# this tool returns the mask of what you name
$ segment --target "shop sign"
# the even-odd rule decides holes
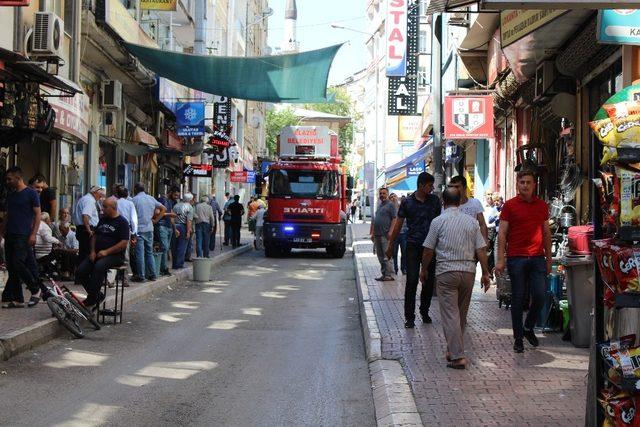
[[[255,183],[256,179],[255,176],[255,172],[253,171],[246,171],[247,175],[247,178],[246,183]]]
[[[414,141],[417,133],[419,132],[422,121],[422,116],[398,116],[398,141],[405,142],[410,142]]]
[[[552,8],[556,9],[560,8],[567,9],[603,9],[612,7],[614,4],[620,8],[640,8],[640,1],[636,0],[611,0],[607,1],[599,0],[562,0],[558,1],[550,0],[483,0],[482,5],[485,10],[501,10],[518,8],[525,10],[551,9]],[[466,2],[462,5],[466,5],[469,2]]]
[[[7,7],[14,6],[29,6],[30,4],[30,0],[0,0],[0,7],[7,6]]]
[[[387,45],[387,55],[386,76],[404,77],[407,73],[407,17],[408,15],[407,0],[388,0],[385,32]]]
[[[205,118],[205,102],[176,102],[176,118],[177,132],[178,136],[189,137],[204,136],[205,132],[205,126],[204,122]]]
[[[418,69],[418,41],[419,19],[418,8],[415,1],[408,1],[405,6],[408,5],[409,9],[407,21],[406,66],[406,76],[392,76],[388,78],[388,115],[397,116],[408,116],[417,114],[417,107],[418,97],[417,93],[418,85],[417,79]]]
[[[177,0],[140,0],[140,8],[143,10],[149,10],[170,11],[176,11],[177,7]]]
[[[214,168],[223,169],[229,167],[230,163],[229,155],[229,151],[228,149],[224,149],[219,152],[214,154],[213,158],[212,159],[212,165]]]
[[[634,9],[618,9],[616,10],[605,10],[599,11],[598,18],[598,39],[600,43],[617,44],[629,44],[640,45],[640,10]]]
[[[218,147],[222,149],[227,148],[231,145],[231,141],[229,136],[224,132],[218,129],[214,129],[212,137],[210,137],[208,143],[213,146]]]
[[[546,24],[567,12],[566,10],[529,10],[520,9],[516,10],[507,10],[500,12],[501,47],[504,48],[512,44]]]
[[[248,172],[246,171],[235,171],[230,173],[230,180],[231,182],[240,183],[246,183],[248,178]]]
[[[416,164],[409,163],[406,167],[406,175],[407,177],[414,176],[418,176],[418,175],[426,170],[426,163],[424,159]]]
[[[485,139],[494,137],[493,97],[489,96],[445,96],[445,138],[454,140],[459,139]]]
[[[157,44],[142,28],[138,23],[130,14],[126,7],[119,0],[98,0],[96,7],[96,21],[105,23],[125,41],[131,43],[142,45],[147,47],[158,48]]]
[[[212,177],[212,166],[208,164],[186,164],[183,170],[183,177]]]
[[[79,93],[71,97],[60,97],[61,92],[52,90],[48,93],[53,96],[46,98],[56,114],[54,128],[64,134],[66,134],[84,143],[88,143],[88,137],[90,117],[90,99],[85,93]]]

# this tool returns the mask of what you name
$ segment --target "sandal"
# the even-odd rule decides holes
[[[453,369],[462,370],[466,369],[467,364],[465,363],[461,363],[459,362],[466,359],[463,358],[450,361],[446,366],[449,368]]]
[[[386,276],[384,277],[380,280],[385,282],[389,281],[393,281],[396,280],[392,277],[390,276]]]

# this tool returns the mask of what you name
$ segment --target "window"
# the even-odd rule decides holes
[[[430,39],[427,33],[427,31],[423,30],[419,31],[419,38],[418,42],[419,52],[422,53],[429,53],[430,47],[429,39]]]
[[[273,170],[270,174],[270,196],[277,197],[306,198],[338,198],[338,176],[336,171],[315,171],[293,170]]]
[[[429,79],[430,80],[428,71],[429,71],[427,67],[420,66],[418,69],[418,86],[422,88],[428,86],[430,83]]]
[[[63,18],[64,22],[64,29],[66,33],[70,35],[72,34],[74,22],[73,21],[73,1],[69,0],[66,0],[64,6],[64,14]]]
[[[422,17],[426,17],[427,15],[427,8],[429,0],[420,0],[419,3],[419,15]]]

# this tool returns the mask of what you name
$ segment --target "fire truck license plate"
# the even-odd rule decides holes
[[[310,238],[295,238],[294,237],[293,242],[300,243],[308,243],[312,242],[312,239]]]

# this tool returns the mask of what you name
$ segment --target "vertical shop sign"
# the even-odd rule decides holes
[[[387,46],[387,55],[386,76],[404,77],[407,73],[407,17],[408,11],[407,4],[407,0],[388,0],[386,22],[385,31]]]
[[[454,140],[461,139],[485,139],[494,138],[493,96],[445,96],[445,138]]]
[[[417,114],[417,105],[418,97],[417,93],[418,85],[417,79],[418,67],[418,55],[419,9],[415,0],[410,0],[404,4],[408,9],[406,24],[407,25],[406,50],[405,54],[406,62],[406,72],[404,76],[392,76],[388,78],[388,115],[397,116],[411,116]]]
[[[205,106],[204,102],[178,102],[176,105],[176,110],[177,132],[178,136],[187,137],[204,136],[205,130],[204,120],[205,118]]]
[[[217,144],[218,148],[218,152],[214,154],[212,162],[214,168],[225,168],[229,166],[230,162],[229,147],[231,144],[231,97],[215,96],[213,102],[213,116],[214,138],[221,143]],[[227,145],[223,146],[226,141]]]

